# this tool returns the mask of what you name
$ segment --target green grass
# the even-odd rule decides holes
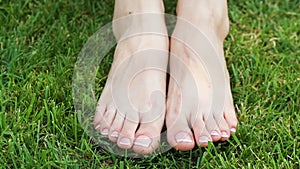
[[[300,45],[299,41],[300,31],[299,13],[300,5],[297,0],[243,1],[229,0],[229,11],[231,23],[231,31],[225,43],[225,50],[228,67],[231,74],[231,81],[235,103],[239,120],[238,132],[227,142],[211,145],[206,149],[197,148],[188,152],[180,152],[172,150],[158,156],[139,160],[114,156],[91,142],[78,123],[72,103],[72,75],[77,56],[88,38],[102,26],[111,21],[113,9],[113,0],[88,0],[56,1],[52,0],[32,1],[34,0],[14,1],[0,0],[0,141],[0,168],[177,168],[300,168],[300,162],[300,87]],[[107,74],[112,60],[112,51],[101,66],[101,73],[104,78]],[[165,0],[167,13],[175,13],[175,3],[171,0]]]

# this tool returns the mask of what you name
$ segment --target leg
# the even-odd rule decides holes
[[[235,132],[237,121],[234,108],[229,81],[229,76],[226,67],[223,50],[223,42],[229,30],[229,24],[227,12],[227,4],[225,0],[192,0],[187,3],[182,0],[178,0],[177,13],[178,19],[171,40],[170,72],[171,76],[168,95],[167,104],[166,124],[168,129],[168,140],[171,145],[177,149],[182,150],[191,150],[196,144],[203,147],[207,146],[209,141],[227,140],[230,136],[231,132]]]
[[[118,44],[114,56],[114,60],[104,89],[99,100],[97,110],[94,119],[95,128],[103,135],[108,137],[111,141],[116,142],[120,148],[127,149],[131,148],[138,153],[151,153],[153,149],[157,148],[160,137],[160,133],[163,125],[165,113],[165,106],[166,70],[168,58],[168,39],[163,14],[164,12],[162,0],[116,0],[115,5],[113,28]],[[144,15],[141,13],[153,13]]]

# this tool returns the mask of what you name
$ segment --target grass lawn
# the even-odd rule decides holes
[[[88,38],[102,26],[111,21],[113,10],[113,0],[75,0],[63,1],[46,0],[36,1],[31,0],[17,1],[0,0],[0,168],[178,168],[300,168],[300,162],[300,50],[300,4],[298,0],[240,1],[229,0],[229,12],[231,23],[231,31],[225,43],[225,52],[230,73],[234,99],[239,121],[238,132],[227,142],[212,144],[206,149],[199,148],[186,152],[180,152],[172,150],[154,157],[141,159],[134,159],[116,156],[100,148],[91,142],[89,138],[78,123],[72,102],[72,80],[73,70],[78,54]],[[112,60],[113,50],[101,65],[100,75],[104,78],[107,74]],[[174,15],[176,2],[165,0],[166,12]],[[104,84],[104,80],[100,85],[100,90]]]

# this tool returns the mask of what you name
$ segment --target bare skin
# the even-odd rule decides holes
[[[97,109],[94,119],[95,128],[103,135],[108,137],[112,142],[116,142],[121,149],[132,149],[136,152],[142,154],[150,153],[158,147],[162,127],[165,119],[167,127],[167,135],[169,144],[176,149],[184,151],[190,150],[196,146],[207,147],[209,141],[226,141],[236,129],[237,121],[235,113],[229,81],[229,77],[226,67],[223,50],[223,42],[229,30],[229,24],[227,12],[227,4],[225,0],[191,0],[187,3],[182,0],[178,0],[177,12],[178,20],[170,42],[170,55],[168,59],[169,47],[169,41],[163,15],[156,15],[152,17],[137,16],[132,19],[119,20],[120,18],[141,13],[147,13],[164,14],[164,9],[162,0],[116,0],[114,18],[114,32],[118,42],[113,62],[106,85],[99,100]],[[165,103],[166,87],[166,69],[169,61],[171,78],[168,87],[167,103]]]
[[[170,79],[167,106],[166,122],[168,134],[168,142],[175,148],[183,151],[192,149],[196,145],[203,147],[208,146],[208,141],[225,141],[230,137],[231,133],[236,131],[237,120],[234,108],[229,81],[229,76],[226,67],[223,51],[223,41],[229,30],[229,26],[226,1],[210,0],[192,0],[188,3],[182,2],[185,0],[179,0],[177,8],[177,13],[178,21],[172,36],[171,41],[170,71],[172,78]],[[217,80],[223,81],[225,83],[214,83],[212,77],[217,75],[211,75],[208,67],[212,67],[216,69],[220,69]],[[221,105],[216,106],[213,102],[215,98],[213,92],[224,92],[219,95],[221,97]],[[209,62],[202,61],[208,58]],[[197,31],[195,32],[192,27]]]
[[[118,43],[115,53],[113,62],[106,85],[99,100],[97,110],[94,119],[95,128],[103,135],[108,137],[112,142],[116,142],[119,147],[123,149],[132,149],[136,152],[142,154],[150,153],[159,146],[158,145],[165,115],[166,71],[168,59],[168,50],[169,43],[163,14],[164,12],[162,1],[158,0],[144,1],[136,0],[116,0],[113,27]],[[154,15],[138,15],[144,13],[154,13]],[[150,27],[156,25],[158,29]]]

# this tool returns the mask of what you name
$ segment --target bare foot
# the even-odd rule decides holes
[[[118,41],[113,63],[104,89],[99,100],[97,110],[94,119],[95,128],[103,135],[108,137],[112,142],[116,142],[119,147],[123,149],[128,149],[132,148],[135,152],[142,154],[150,153],[157,148],[159,143],[161,130],[164,122],[165,112],[166,69],[168,62],[168,48],[169,48],[167,32],[164,20],[164,16],[163,3],[159,0],[144,1],[136,0],[116,0],[113,26],[115,35]]]
[[[177,8],[177,13],[178,19],[171,41],[170,73],[171,75],[168,91],[167,108],[166,121],[168,142],[175,148],[183,151],[192,149],[195,145],[206,147],[209,141],[225,141],[230,137],[231,133],[236,131],[237,119],[235,113],[230,86],[229,79],[223,52],[223,41],[227,34],[229,29],[229,25],[227,13],[227,6],[226,1],[208,0],[192,0],[187,3],[183,2],[185,0],[179,0]]]

